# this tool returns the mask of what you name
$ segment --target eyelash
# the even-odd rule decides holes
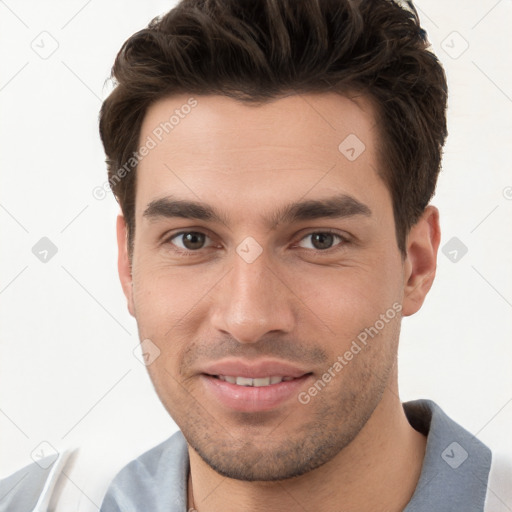
[[[327,249],[322,250],[320,249],[299,248],[309,252],[313,252],[321,254],[329,254],[344,247],[349,242],[348,238],[333,230],[329,229],[323,229],[309,232],[300,238],[299,242],[314,234],[328,234],[332,235],[339,240],[339,243]],[[199,233],[211,239],[205,232],[190,230],[188,231],[181,231],[170,236],[165,239],[164,243],[173,246],[173,251],[180,256],[193,256],[197,254],[203,249],[207,249],[208,247],[195,250],[187,250],[176,247],[173,243],[174,239],[186,234],[193,233]]]

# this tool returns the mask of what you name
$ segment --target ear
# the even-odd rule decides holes
[[[404,286],[403,315],[408,316],[417,312],[421,307],[434,281],[437,263],[437,255],[440,239],[439,213],[436,207],[428,206],[416,224],[411,229],[406,240],[406,256],[404,264]]]
[[[117,232],[118,254],[118,271],[123,291],[126,297],[128,304],[128,309],[131,315],[134,316],[133,292],[132,283],[132,279],[131,264],[128,249],[128,243],[127,228],[124,216],[120,214],[117,218]]]

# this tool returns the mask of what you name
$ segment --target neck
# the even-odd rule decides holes
[[[391,512],[403,510],[414,492],[420,475],[425,452],[426,438],[411,427],[404,413],[396,385],[387,388],[380,403],[366,424],[353,441],[326,464],[299,477],[275,482],[247,482],[226,478],[215,472],[189,446],[190,464],[189,487],[189,509],[205,512],[231,512],[243,510],[273,512],[304,510],[355,510],[363,512],[384,509]]]

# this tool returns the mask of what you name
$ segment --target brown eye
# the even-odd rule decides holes
[[[327,249],[331,247],[333,243],[334,239],[333,235],[328,233],[314,233],[311,238],[313,246],[317,249]]]
[[[301,247],[316,250],[324,251],[330,249],[336,245],[341,245],[345,240],[339,235],[333,233],[327,232],[314,232],[307,235],[301,240],[300,245]],[[308,239],[310,240],[310,244],[302,245],[302,243]]]
[[[196,232],[183,232],[177,234],[172,237],[170,241],[175,245],[181,249],[195,251],[203,248],[205,244],[207,237],[204,233]]]

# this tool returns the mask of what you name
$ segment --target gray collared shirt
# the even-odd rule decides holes
[[[487,484],[491,463],[491,451],[471,434],[449,418],[434,402],[427,400],[418,400],[403,404],[407,418],[414,428],[428,436],[425,456],[420,477],[415,491],[404,512],[441,512],[446,511],[483,512],[486,498]],[[177,432],[166,441],[145,453],[122,469],[110,485],[101,507],[101,512],[187,512],[187,485],[189,466],[187,444],[181,432]]]

